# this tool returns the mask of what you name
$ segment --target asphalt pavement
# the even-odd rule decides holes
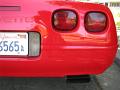
[[[0,78],[0,90],[100,90],[98,86],[97,88],[96,82],[95,84],[94,80],[90,80],[92,81],[89,83],[67,83],[65,79],[63,78]]]
[[[120,58],[120,52],[118,52],[115,59],[115,63],[108,69],[102,74],[100,75],[95,75],[97,76],[91,75],[90,78],[91,76],[91,81],[88,83],[82,83],[78,81],[76,82],[78,83],[72,83],[66,82],[66,79],[64,78],[13,78],[9,77],[5,78],[6,77],[0,77],[0,90],[120,90],[120,64],[117,62],[120,62],[119,56]]]

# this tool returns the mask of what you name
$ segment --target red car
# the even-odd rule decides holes
[[[57,0],[0,0],[0,76],[19,77],[61,77],[75,75],[89,75],[94,74],[94,75],[102,73],[109,67],[110,67],[114,60],[118,45],[117,42],[117,38],[115,25],[112,14],[108,8],[102,5],[96,4],[77,2],[73,1]]]

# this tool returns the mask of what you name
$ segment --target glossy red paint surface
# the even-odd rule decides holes
[[[50,0],[19,0],[21,1],[15,0],[0,0],[0,32],[1,31],[5,32],[5,31],[9,32],[14,31],[14,32],[23,31],[27,32],[32,31],[36,31],[40,33],[41,35],[41,51],[40,56],[36,57],[13,57],[15,58],[9,57],[0,57],[0,76],[26,77],[62,77],[68,75],[72,75],[93,74],[99,74],[105,71],[113,62],[117,49],[117,39],[116,30],[113,18],[111,13],[108,8],[102,5],[90,4],[78,2],[64,1],[65,0],[60,1]],[[78,22],[77,27],[73,30],[69,32],[62,32],[55,30],[52,26],[52,16],[53,12],[58,9],[67,9],[74,10],[78,15]],[[91,33],[86,31],[84,25],[84,18],[86,14],[87,13],[93,11],[91,12],[98,11],[99,11],[104,13],[107,17],[107,25],[106,29],[102,32],[96,33]],[[6,9],[6,12],[1,6],[16,6],[14,7],[10,7]]]

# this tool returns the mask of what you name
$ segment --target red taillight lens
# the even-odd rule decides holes
[[[88,12],[85,18],[85,29],[90,32],[101,32],[105,30],[107,23],[107,19],[105,14],[100,12],[90,12],[89,14]]]
[[[76,27],[77,23],[77,15],[74,11],[70,10],[58,10],[54,12],[53,15],[53,21],[52,19],[53,27],[57,30],[64,31],[68,31],[72,30]]]

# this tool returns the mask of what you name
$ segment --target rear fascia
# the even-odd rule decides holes
[[[20,12],[16,11],[12,12],[11,11],[1,12],[0,10],[0,17],[2,17],[2,19],[0,19],[0,31],[15,31],[13,32],[23,31],[27,32],[32,31],[36,31],[40,33],[41,37],[41,52],[39,56],[37,57],[26,57],[17,58],[19,57],[13,58],[8,57],[4,58],[0,57],[0,76],[29,77],[62,77],[66,75],[72,75],[93,74],[99,74],[106,70],[112,63],[116,53],[117,47],[117,39],[116,30],[112,14],[108,8],[102,5],[92,4],[83,3],[79,2],[57,1],[45,1],[33,0],[29,1],[27,0],[25,1],[20,1],[20,2],[16,4],[21,6],[21,10]],[[75,29],[69,32],[58,32],[53,27],[51,21],[52,23],[52,15],[54,11],[60,9],[70,9],[75,11],[78,15],[78,23]],[[95,33],[90,33],[85,30],[84,23],[85,14],[92,11],[98,11],[105,13],[108,18],[108,24],[106,30],[103,31],[105,32]],[[27,22],[24,17],[32,17],[32,20],[31,18],[27,18]],[[9,18],[9,21],[6,21],[5,18]],[[22,18],[21,22],[17,19],[21,19]],[[17,20],[15,23],[15,19]],[[100,8],[95,8],[98,7]],[[13,19],[10,18],[12,17]]]

